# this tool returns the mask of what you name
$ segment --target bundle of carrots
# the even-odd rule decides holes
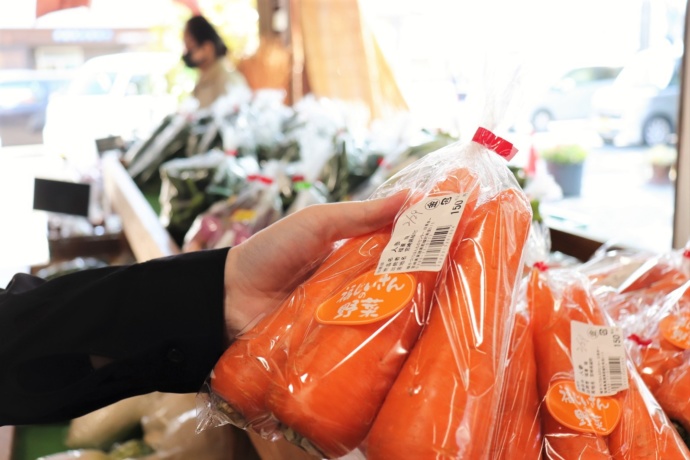
[[[690,313],[690,278],[684,266],[690,258],[688,251],[675,252],[651,259],[627,278],[615,293],[605,291],[599,296],[602,304],[615,323],[623,328],[628,338],[626,344],[632,359],[646,386],[669,417],[682,425],[686,430],[690,429],[690,398],[687,393],[690,388],[690,362],[682,342],[675,341],[667,328],[662,327],[675,317],[681,319]]]
[[[686,351],[690,345],[684,338],[687,334],[688,319],[690,314],[690,281],[662,297],[653,296],[640,299],[630,295],[610,298],[608,308],[619,315],[619,321],[627,326],[629,334],[627,344],[634,362],[645,383],[663,409],[671,419],[681,424],[686,430],[690,428],[690,398],[688,394],[690,387],[690,359]],[[632,316],[622,316],[633,308],[624,308],[632,302],[637,308]],[[649,300],[650,304],[643,301]]]
[[[391,236],[391,227],[343,243],[282,305],[237,339],[219,360],[210,379],[211,392],[224,415],[233,423],[270,437],[283,436],[312,452],[331,458],[341,456],[358,447],[368,446],[368,458],[441,458],[436,455],[446,450],[478,457],[492,441],[497,424],[486,422],[487,409],[498,412],[512,323],[515,286],[521,270],[522,252],[531,219],[531,207],[503,160],[486,149],[515,151],[511,145],[485,130],[464,154],[452,146],[426,156],[379,188],[379,196],[406,188],[411,190],[407,208],[430,197],[467,192],[463,213],[449,247],[449,259],[440,272],[414,271],[398,274],[374,275],[378,261]],[[385,284],[389,292],[403,289],[408,284],[413,287],[401,306],[381,320],[349,323],[323,321],[323,311],[334,304],[341,305],[337,316],[348,315],[340,301]],[[434,434],[446,420],[449,439],[445,441]],[[356,298],[383,307],[388,298],[365,298],[360,295]],[[411,404],[403,396],[420,392],[426,396]],[[524,360],[522,346],[511,352],[517,362]],[[453,419],[437,409],[452,409]],[[430,446],[428,453],[410,449]],[[459,440],[451,433],[465,433]],[[391,426],[396,434],[388,437]]]
[[[297,288],[278,308],[236,339],[216,364],[210,379],[211,394],[226,419],[238,426],[253,430],[269,438],[284,436],[308,450],[330,458],[341,456],[358,447],[364,440],[394,380],[428,319],[431,301],[439,278],[444,272],[413,271],[398,275],[374,275],[375,270],[384,248],[391,238],[392,227],[387,227],[366,236],[347,240],[327,258],[311,277]],[[383,193],[393,193],[406,188],[411,190],[407,204],[400,215],[416,203],[434,197],[467,192],[462,216],[449,247],[457,247],[473,217],[482,186],[476,171],[463,165],[456,150],[431,154],[400,173],[392,182],[383,185]],[[317,318],[324,306],[384,284],[388,292],[403,288],[402,279],[411,293],[394,313],[382,320],[355,324],[323,322]],[[385,311],[390,299],[357,297],[363,306],[367,302]],[[338,316],[348,315],[344,303]]]
[[[571,357],[571,322],[576,321],[593,325],[606,325],[610,323],[591,291],[591,286],[586,278],[575,272],[564,274],[553,271],[544,273],[535,268],[530,275],[527,291],[527,301],[533,320],[539,394],[545,401],[541,409],[542,430],[544,438],[544,457],[550,459],[690,459],[689,451],[637,373],[632,363],[626,360],[628,375],[628,388],[608,397],[590,397],[576,390],[573,383],[573,363]],[[561,393],[558,398],[549,399],[549,395],[555,388]]]

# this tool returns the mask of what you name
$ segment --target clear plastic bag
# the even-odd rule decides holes
[[[622,328],[627,339],[626,344],[630,355],[644,382],[670,419],[683,426],[686,430],[690,430],[690,399],[687,394],[690,387],[690,343],[686,339],[690,334],[688,330],[690,323],[690,280],[679,287],[665,294],[660,293],[652,284],[650,290],[638,290],[623,294],[606,292],[600,294],[601,302],[611,314],[618,325]]]
[[[686,248],[640,259],[636,269],[627,276],[616,289],[598,289],[597,295],[608,314],[616,324],[622,328],[626,337],[626,345],[634,364],[646,385],[669,417],[686,430],[690,429],[690,400],[686,394],[690,384],[690,355],[682,339],[686,333],[690,312],[690,253]]]
[[[230,422],[273,439],[284,437],[308,450],[330,458],[341,456],[359,447],[378,445],[365,439],[377,415],[382,415],[404,361],[424,327],[464,327],[477,332],[469,347],[464,338],[451,332],[449,354],[444,365],[455,364],[460,375],[470,362],[482,361],[482,370],[475,369],[473,379],[493,373],[501,383],[512,319],[511,308],[524,243],[531,218],[531,209],[505,162],[493,149],[510,156],[513,146],[481,128],[475,142],[457,143],[423,157],[381,186],[371,198],[387,196],[407,190],[407,202],[396,219],[395,230],[408,224],[417,232],[415,240],[394,238],[393,247],[403,252],[407,242],[421,242],[419,256],[441,271],[425,271],[423,264],[401,273],[375,274],[375,270],[396,263],[395,257],[380,259],[391,238],[391,227],[343,242],[289,298],[275,311],[238,336],[216,366],[201,397],[200,429]],[[482,380],[489,388],[464,390],[476,393],[456,431],[467,429],[489,441],[495,424],[485,424],[486,404],[496,408],[501,385]],[[449,300],[462,293],[473,299],[462,308],[444,313],[427,325],[432,299],[440,280],[441,296]],[[453,206],[464,211],[452,234],[441,224],[433,229],[415,224],[434,223],[431,210],[451,215]],[[394,416],[401,431],[411,430],[409,418]],[[485,290],[465,288],[483,277],[489,278]],[[444,263],[436,251],[440,245],[450,249],[449,263]],[[437,403],[448,407],[452,393],[439,394]],[[431,427],[447,422],[437,418],[421,417]],[[436,371],[429,373],[429,388],[438,377]],[[423,357],[429,355],[427,347],[421,347]],[[396,458],[383,454],[377,458]]]
[[[616,248],[597,251],[590,261],[583,265],[579,270],[587,275],[599,286],[609,287],[620,293],[648,292],[667,293],[683,284],[686,280],[690,279],[690,244],[683,249],[673,250],[663,254],[658,254],[643,250],[624,248]]]
[[[111,458],[106,452],[95,450],[72,450],[41,457],[36,460],[111,460]]]
[[[145,442],[154,450],[152,454],[140,457],[143,460],[187,460],[191,459],[210,460],[259,460],[250,442],[246,435],[230,425],[201,433],[196,433],[196,407],[194,394],[170,394],[164,393],[158,398],[157,403],[149,408],[140,419]]]
[[[273,439],[282,437],[323,457],[333,458],[356,453],[369,459],[436,458],[441,451],[449,457],[487,458],[495,429],[516,298],[516,287],[522,268],[522,255],[532,215],[530,204],[505,162],[517,152],[511,144],[493,133],[513,86],[509,85],[507,92],[493,96],[485,105],[480,125],[471,140],[451,143],[407,165],[375,189],[367,199],[384,197],[405,191],[407,198],[393,224],[373,233],[342,242],[274,312],[261,318],[239,335],[214,368],[200,397],[200,429],[230,422]]]
[[[162,184],[159,197],[161,207],[160,216],[161,222],[178,244],[182,244],[184,237],[197,217],[209,208],[212,204],[235,195],[243,188],[247,180],[245,173],[238,163],[235,157],[229,156],[218,150],[212,150],[205,154],[171,160],[163,164],[160,169]]]
[[[533,267],[527,281],[526,300],[532,318],[539,394],[543,401],[540,412],[543,438],[543,456],[547,459],[613,458],[628,459],[689,459],[690,454],[678,433],[642,380],[624,346],[625,337],[622,330],[614,327],[614,323],[594,293],[595,289],[591,280],[580,271],[568,269],[550,269],[543,264]]]
[[[248,175],[246,186],[243,191],[227,200],[217,202],[205,212],[197,216],[186,234],[184,238],[183,251],[188,252],[198,250],[237,246],[255,233],[280,219],[282,215],[282,201],[275,177],[263,175]]]

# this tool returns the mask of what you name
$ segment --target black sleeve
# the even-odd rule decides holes
[[[0,290],[0,425],[20,425],[66,421],[127,397],[156,391],[182,393],[197,392],[225,347],[223,307],[224,285],[224,267],[227,249],[184,254],[129,266],[94,269],[63,276],[47,282],[29,275],[16,275],[5,290]],[[107,364],[93,368],[91,356]]]

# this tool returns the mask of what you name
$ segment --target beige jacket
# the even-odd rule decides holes
[[[220,97],[226,94],[231,89],[236,86],[242,86],[247,87],[247,83],[243,75],[238,71],[229,67],[223,58],[216,61],[208,71],[200,75],[193,91],[193,95],[199,102],[199,108],[205,108],[210,106]]]

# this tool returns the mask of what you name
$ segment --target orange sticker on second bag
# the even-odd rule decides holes
[[[690,349],[690,315],[686,314],[677,315],[672,314],[662,319],[659,325],[661,333],[666,340],[675,346],[682,349]]]
[[[548,411],[559,423],[571,429],[585,433],[593,433],[599,435],[608,435],[613,431],[619,422],[621,415],[621,407],[617,400],[611,397],[601,396],[590,396],[577,390],[574,381],[564,380],[552,384],[547,392],[545,400]]]
[[[409,274],[387,274],[375,275],[374,271],[370,271],[357,278],[321,305],[316,310],[316,318],[320,323],[347,325],[367,324],[382,320],[395,314],[407,305],[415,294],[417,283],[415,277]]]

